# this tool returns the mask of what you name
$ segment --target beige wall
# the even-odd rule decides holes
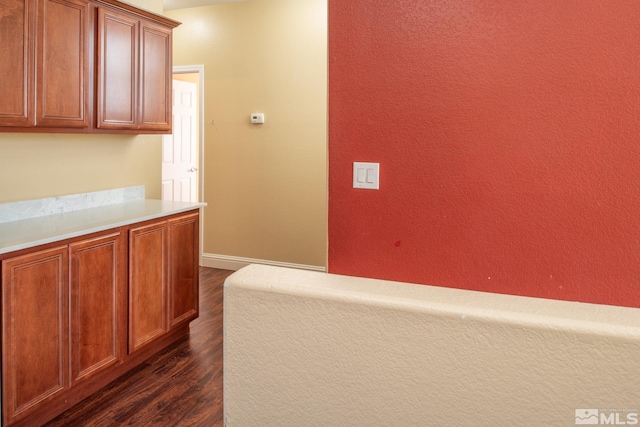
[[[0,132],[0,203],[93,191],[136,185],[145,185],[148,198],[160,198],[161,160],[161,137],[145,135],[136,136],[48,134],[24,134]],[[128,0],[129,3],[157,13],[162,13],[162,0]]]
[[[640,370],[640,313],[637,309],[501,295],[254,265],[237,272],[226,280],[224,294],[224,402],[226,426],[466,426],[506,427],[521,426],[563,427],[575,425],[576,416],[585,417],[585,409],[600,409],[606,420],[617,417],[621,424],[636,424],[640,397],[637,377]]]
[[[326,209],[326,161],[327,9],[326,0],[252,0],[245,2],[169,11],[165,15],[184,23],[174,33],[174,65],[205,65],[205,153],[204,186],[206,207],[204,219],[204,253],[324,267],[326,260],[327,214]],[[266,124],[250,125],[249,114],[257,112],[265,113]]]

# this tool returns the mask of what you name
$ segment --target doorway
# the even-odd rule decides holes
[[[162,183],[161,188],[162,200],[193,202],[201,202],[204,198],[203,178],[204,174],[203,142],[204,138],[203,117],[203,95],[204,65],[194,66],[177,66],[173,68],[172,93],[173,91],[172,122],[173,131],[171,135],[163,135],[162,152]]]
[[[162,181],[161,186],[162,200],[204,202],[204,65],[193,66],[177,66],[173,68],[173,95],[172,118],[173,130],[171,135],[163,135],[162,152]],[[203,208],[199,208],[201,221],[199,244],[199,265],[203,265],[202,258],[204,243],[204,223]],[[176,90],[183,91],[186,86],[192,88],[187,90],[191,95],[177,95]],[[185,103],[191,105],[186,109],[192,111],[187,113],[183,109]],[[195,84],[195,98],[192,90]],[[179,144],[174,143],[176,139],[180,140]],[[186,175],[181,178],[175,175]],[[182,85],[186,82],[192,85]],[[180,107],[176,108],[177,103]]]

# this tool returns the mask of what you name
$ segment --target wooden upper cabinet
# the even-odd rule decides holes
[[[35,11],[36,7],[35,0],[5,0],[0,3],[0,91],[2,95],[0,101],[0,126],[33,126],[35,122],[34,115],[34,71]]]
[[[89,104],[89,56],[88,52],[90,20],[89,4],[88,0],[38,0],[36,67],[37,82],[36,87],[36,126],[50,127],[85,128],[90,125]]]
[[[172,31],[167,28],[143,19],[137,19],[128,14],[101,7],[98,14],[98,54],[97,71],[98,93],[97,112],[98,118],[97,127],[104,129],[133,129],[159,131],[171,131]]]
[[[90,20],[89,4],[88,0],[8,0],[0,2],[0,17],[2,21],[0,28],[0,68],[0,126],[14,127],[87,128],[90,124],[89,96],[90,86],[89,68]]]
[[[96,133],[171,133],[172,62],[172,30],[180,23],[116,0],[0,0],[0,131]]]
[[[131,129],[137,128],[137,111],[138,61],[139,21],[129,15],[105,8],[98,8],[98,38],[97,85],[98,89],[97,124],[98,128]]]
[[[142,21],[141,30],[140,101],[140,125],[141,129],[171,131],[172,103],[172,31],[147,21]]]

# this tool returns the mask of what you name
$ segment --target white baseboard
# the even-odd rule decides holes
[[[203,267],[223,269],[236,271],[250,264],[257,264],[283,267],[322,272],[326,272],[326,267],[322,266],[306,265],[259,259],[213,254],[204,253],[201,260],[201,264]]]

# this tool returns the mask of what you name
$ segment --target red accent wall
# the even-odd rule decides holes
[[[329,237],[328,270],[333,273],[538,297],[640,307],[640,3],[636,0],[497,0],[475,1],[421,0],[329,0]],[[380,162],[380,191],[352,189],[352,162]]]

